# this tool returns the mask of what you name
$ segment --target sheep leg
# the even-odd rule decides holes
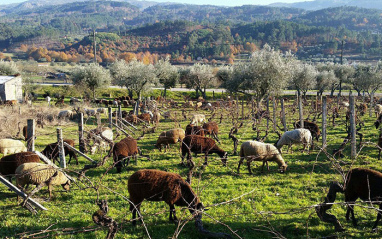
[[[381,149],[379,149],[378,161],[379,160],[380,160],[381,153]]]
[[[31,197],[36,193],[41,190],[44,185],[44,183],[40,183],[42,184],[37,185],[37,187],[31,191],[31,192],[25,199],[22,204],[23,208],[25,206],[29,198]]]
[[[171,222],[175,222],[175,224],[178,220],[176,216],[176,213],[175,208],[173,204],[171,204],[170,206],[170,210],[169,221]]]
[[[248,160],[247,158],[247,167],[250,175],[251,173],[252,175],[251,167],[250,169],[251,160]]]
[[[132,213],[132,225],[135,226],[136,224],[136,216],[137,210],[139,215],[140,215],[140,204],[142,203],[136,204],[134,205],[131,201],[130,206],[130,210]]]
[[[205,153],[205,161],[203,165],[207,166],[208,164],[208,153]]]
[[[382,216],[382,211],[381,213],[382,208],[382,204],[380,204],[378,212],[377,218],[373,226],[372,230],[375,231],[376,231],[378,224],[378,223],[380,220]]]
[[[237,174],[241,173],[238,171],[240,171],[240,167],[244,160],[244,157],[241,157],[239,162],[237,170]]]
[[[357,225],[357,220],[355,219],[354,212],[354,205],[349,205],[348,203],[347,207],[346,220],[349,220],[349,215],[351,212],[351,217],[353,225],[355,228]],[[355,202],[350,202],[353,203]]]

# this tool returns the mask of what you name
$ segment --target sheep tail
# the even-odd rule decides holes
[[[344,188],[337,182],[332,182],[330,186],[329,191],[323,203],[319,204],[315,209],[317,214],[321,221],[331,223],[335,226],[335,230],[339,232],[340,231],[344,231],[344,230],[340,223],[335,216],[326,212],[328,210],[331,208],[336,198],[336,193],[339,192],[343,193],[344,192]]]

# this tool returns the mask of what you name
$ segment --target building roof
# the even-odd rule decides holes
[[[3,84],[8,81],[16,77],[14,76],[0,76],[0,84]]]

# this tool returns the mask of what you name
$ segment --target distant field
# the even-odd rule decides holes
[[[191,187],[196,191],[204,205],[209,208],[203,217],[204,227],[211,231],[229,233],[233,231],[239,236],[233,238],[320,238],[336,236],[343,238],[380,238],[379,234],[371,233],[371,228],[376,218],[376,210],[356,207],[355,212],[359,226],[355,227],[345,220],[345,205],[334,205],[329,212],[336,216],[347,231],[339,234],[335,233],[332,225],[320,221],[315,212],[314,206],[322,202],[328,191],[330,182],[334,180],[343,181],[333,165],[340,164],[346,172],[350,167],[366,167],[382,171],[382,166],[377,159],[378,151],[375,146],[379,132],[374,128],[375,114],[371,118],[367,115],[360,117],[366,124],[360,131],[364,136],[362,149],[356,160],[350,160],[350,144],[344,151],[346,157],[340,160],[329,158],[320,150],[321,140],[315,143],[319,146],[309,154],[300,152],[301,146],[293,146],[293,153],[283,150],[283,156],[289,167],[286,173],[280,175],[274,162],[269,163],[270,171],[261,172],[261,162],[252,163],[254,175],[249,175],[245,162],[237,175],[239,157],[233,155],[233,142],[227,137],[233,122],[243,122],[244,126],[239,129],[237,136],[241,143],[256,137],[256,133],[252,128],[252,121],[249,117],[251,105],[245,104],[242,119],[242,106],[230,108],[218,108],[213,120],[219,122],[222,113],[222,121],[219,125],[221,143],[218,145],[229,153],[227,167],[223,166],[218,156],[214,154],[209,157],[209,165],[202,171],[204,156],[192,157],[197,166]],[[112,157],[101,167],[86,172],[87,179],[76,181],[81,187],[74,185],[69,193],[63,192],[61,187],[55,186],[53,201],[45,202],[48,192],[46,187],[34,196],[49,210],[41,211],[35,215],[17,205],[15,195],[0,184],[0,237],[17,238],[26,235],[44,236],[48,238],[105,238],[107,233],[106,228],[99,228],[92,222],[92,215],[98,208],[95,203],[98,189],[99,199],[107,199],[110,207],[109,215],[121,225],[116,238],[172,238],[178,226],[168,222],[169,207],[163,202],[142,202],[142,213],[147,231],[140,221],[135,228],[130,224],[131,214],[129,210],[127,183],[130,175],[140,169],[150,168],[175,172],[186,178],[188,169],[180,165],[179,145],[172,145],[169,153],[160,152],[153,147],[160,132],[180,126],[184,129],[189,122],[182,117],[183,94],[179,92],[170,92],[170,96],[179,101],[179,108],[170,107],[165,104],[158,104],[161,112],[170,111],[173,116],[169,119],[162,119],[155,133],[147,133],[138,143],[144,154],[150,155],[151,161],[140,157],[137,162],[133,161],[119,174],[112,167]],[[52,113],[56,114],[60,109],[53,107],[47,110],[46,103],[40,97],[40,101],[34,104],[34,109],[29,109],[23,106],[21,115],[9,108],[1,108],[0,120],[7,123],[0,127],[4,136],[16,136],[18,120],[24,126],[27,118],[39,112]],[[74,139],[78,143],[78,127],[75,121],[56,121],[41,128],[36,128],[36,149],[41,151],[45,145],[56,141],[56,128],[63,128],[64,138]],[[328,155],[341,144],[345,136],[345,112],[343,108],[333,127],[331,120],[332,112],[328,109]],[[298,111],[293,112],[293,97],[285,97],[291,99],[286,103],[287,125],[289,129],[293,128],[292,123],[298,119]],[[181,231],[179,238],[204,238],[195,230],[194,222],[189,222]],[[79,156],[80,162],[78,166],[72,163],[67,169],[73,177],[89,161]],[[269,134],[265,142],[274,143],[277,137],[272,127],[272,122],[269,122]],[[305,117],[314,118],[311,99],[304,109]],[[183,220],[189,218],[189,212],[177,207],[177,216]],[[89,118],[86,122],[85,131],[96,128],[95,119]],[[264,118],[260,125],[260,136],[264,135],[268,123]],[[72,235],[61,235],[66,227],[71,233],[75,228],[80,231]],[[185,108],[188,118],[197,111],[193,108]],[[142,135],[143,125],[139,125],[134,138]],[[277,124],[282,127],[279,119],[280,103],[277,103]],[[105,153],[91,156],[94,160],[101,160]],[[208,118],[212,116],[210,111],[198,110]],[[338,194],[336,202],[343,202],[345,196]],[[97,228],[96,231],[82,232],[86,227]],[[107,126],[107,117],[102,114],[102,124]],[[122,133],[114,142],[117,142],[124,137]],[[316,121],[321,125],[321,117]],[[119,95],[126,91],[117,91]],[[238,121],[235,117],[238,110]],[[152,93],[158,95],[159,90]],[[131,107],[122,109],[129,111]],[[222,97],[219,93],[216,98]],[[68,105],[64,108],[73,108]],[[41,233],[46,228],[47,232]],[[330,106],[334,106],[335,100]]]

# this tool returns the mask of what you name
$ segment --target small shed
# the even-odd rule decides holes
[[[22,79],[20,75],[17,75],[13,76],[0,76],[0,94],[1,100],[5,101],[6,100],[16,100],[20,102],[23,100],[22,93]]]

